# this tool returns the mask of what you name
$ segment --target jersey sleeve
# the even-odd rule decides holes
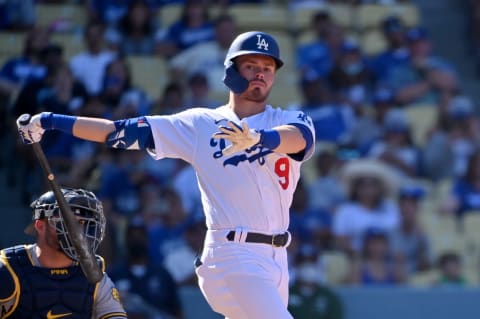
[[[95,293],[94,316],[92,317],[96,319],[117,318],[127,318],[127,315],[121,302],[119,293],[117,289],[112,281],[109,276],[105,273],[101,281],[97,285]]]
[[[149,152],[152,157],[156,159],[169,158],[179,158],[191,163],[197,144],[197,137],[195,133],[195,109],[191,109],[173,115],[159,116],[146,116],[147,120],[151,128],[155,149]]]
[[[0,251],[0,318],[8,318],[12,314],[16,307],[18,303],[20,290],[18,285],[17,278],[12,269],[9,265],[8,261],[3,251]]]
[[[283,124],[289,124],[297,126],[301,126],[306,129],[301,129],[302,134],[306,134],[310,133],[310,136],[305,136],[305,139],[311,139],[311,143],[307,143],[307,147],[304,151],[304,155],[302,159],[304,161],[308,160],[313,155],[315,146],[315,130],[312,119],[308,115],[301,111],[286,111],[284,115]]]

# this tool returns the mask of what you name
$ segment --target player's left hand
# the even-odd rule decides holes
[[[41,119],[41,113],[33,116],[27,124],[23,124],[21,123],[23,119],[21,115],[16,121],[18,131],[22,139],[23,143],[28,144],[36,143],[40,142],[45,131],[42,127],[40,117]]]
[[[220,132],[215,133],[212,138],[221,139],[225,139],[231,142],[231,145],[222,150],[222,155],[228,156],[252,147],[260,142],[260,133],[254,130],[249,128],[246,122],[242,122],[242,128],[233,122],[229,121],[228,123],[228,127],[224,126],[219,127]]]

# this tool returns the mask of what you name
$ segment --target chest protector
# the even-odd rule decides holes
[[[45,268],[34,266],[31,261],[29,254],[25,246],[15,246],[4,250],[7,260],[19,282],[20,286],[14,289],[20,289],[19,296],[19,300],[15,310],[9,318],[33,318],[31,319],[50,318],[92,318],[94,299],[94,294],[96,285],[89,284],[79,265],[63,268]]]

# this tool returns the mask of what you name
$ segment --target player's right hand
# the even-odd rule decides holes
[[[25,118],[22,114],[16,121],[17,127],[22,140],[25,144],[29,144],[36,143],[40,142],[45,131],[46,130],[42,128],[40,120],[41,116],[41,113],[33,116],[27,124],[21,124]]]
[[[254,130],[249,128],[246,122],[242,122],[242,127],[231,121],[228,122],[228,127],[223,126],[219,127],[220,132],[215,133],[212,138],[220,139],[224,139],[229,140],[231,144],[221,151],[224,156],[229,156],[235,153],[246,150],[259,143],[260,139],[260,133]]]

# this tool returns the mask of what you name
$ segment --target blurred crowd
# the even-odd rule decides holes
[[[19,187],[24,205],[45,189],[41,172],[29,148],[23,147],[12,124],[20,114],[45,111],[82,116],[99,116],[114,119],[151,114],[170,114],[195,106],[217,107],[226,101],[221,98],[228,91],[222,82],[225,53],[231,41],[240,31],[237,18],[229,14],[229,8],[243,4],[284,6],[292,10],[309,7],[312,12],[306,30],[285,31],[293,46],[291,62],[300,99],[281,107],[304,110],[315,123],[317,144],[314,158],[307,164],[291,207],[291,231],[293,238],[290,250],[292,294],[291,309],[300,318],[312,318],[328,312],[335,318],[341,318],[341,304],[327,287],[338,284],[377,285],[413,284],[425,281],[432,285],[459,285],[478,284],[480,275],[479,249],[463,230],[468,218],[480,213],[480,125],[476,102],[462,90],[462,77],[452,63],[437,54],[427,28],[421,24],[409,25],[398,15],[386,15],[376,27],[385,46],[373,54],[365,52],[363,43],[340,24],[328,8],[330,3],[360,6],[364,4],[394,5],[410,1],[240,1],[142,0],[0,1],[0,32],[26,33],[22,52],[5,60],[0,67],[1,134],[12,137],[6,144],[12,159],[7,161],[8,185]],[[107,237],[99,250],[110,266],[111,276],[134,309],[153,318],[182,318],[182,313],[176,289],[183,285],[196,285],[192,262],[201,249],[205,228],[201,200],[193,168],[179,160],[167,159],[156,162],[143,152],[114,150],[59,133],[48,133],[41,143],[61,184],[91,189],[101,198],[108,221]],[[155,97],[136,84],[129,60],[130,56],[149,56],[164,61],[168,67],[158,78],[167,79]],[[67,4],[84,6],[88,23],[74,28],[64,21],[53,21],[47,26],[35,22],[35,6],[42,4]],[[74,36],[81,34],[85,49],[68,57],[62,44],[53,40],[56,33],[70,33]],[[183,6],[173,23],[165,26],[158,13],[172,5]],[[472,0],[471,23],[478,29],[478,1]],[[471,35],[471,45],[478,50],[478,32]],[[315,298],[324,298],[324,307],[306,307],[317,302]]]

